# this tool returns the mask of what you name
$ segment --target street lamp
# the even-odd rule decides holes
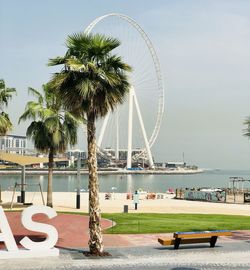
[[[80,175],[81,161],[80,152],[79,150],[77,157],[77,186],[76,201],[76,209],[80,209],[80,190],[81,192],[80,187]]]
[[[117,191],[117,188],[115,187],[111,187],[111,189],[113,192],[113,199],[115,199],[115,193],[114,193],[116,189]]]
[[[21,203],[23,203],[24,205],[25,201],[25,165],[23,165],[22,168],[21,183]]]

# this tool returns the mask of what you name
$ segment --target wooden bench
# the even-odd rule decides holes
[[[207,231],[187,232],[175,232],[172,239],[166,239],[158,238],[158,242],[163,245],[166,246],[174,245],[174,249],[178,249],[180,244],[185,244],[206,243],[210,243],[210,247],[214,247],[219,236],[231,236],[233,232],[226,230],[217,230],[215,231]]]

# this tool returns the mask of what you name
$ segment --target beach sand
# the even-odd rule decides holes
[[[112,193],[112,199],[106,200],[105,197],[105,193],[100,193],[100,199],[101,211],[104,213],[122,213],[124,209],[124,205],[128,205],[128,212],[131,213],[190,213],[213,214],[245,215],[250,217],[250,204],[236,204],[216,203],[193,201],[179,200],[171,198],[171,195],[164,195],[169,197],[168,198],[160,199],[139,199],[138,210],[135,210],[133,200],[126,199],[127,195],[126,193]],[[81,208],[76,210],[76,193],[70,192],[53,192],[53,206],[58,211],[81,212],[88,213],[88,193],[84,192],[81,193]],[[32,203],[38,205],[42,205],[42,200],[40,192],[26,192],[25,197],[25,203]],[[13,192],[9,191],[2,191],[2,204],[4,208],[8,208],[12,199]],[[14,205],[13,209],[16,209],[17,196],[19,196],[21,192],[16,192],[14,199]],[[44,192],[44,197],[46,202],[46,192]]]

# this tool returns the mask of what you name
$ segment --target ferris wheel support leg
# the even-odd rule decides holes
[[[149,162],[149,166],[150,168],[154,168],[154,164],[151,151],[150,149],[149,142],[147,138],[147,136],[143,121],[140,110],[138,102],[136,95],[136,94],[132,88],[134,100],[137,113],[140,124],[145,145]]]
[[[104,121],[101,128],[100,135],[99,135],[97,143],[98,147],[101,147],[102,142],[104,134],[106,129],[110,114],[110,112],[108,112],[108,113],[104,119]]]
[[[116,116],[116,160],[119,160],[119,114],[118,109],[117,107]]]
[[[127,168],[131,168],[132,166],[132,137],[133,119],[133,98],[134,92],[132,86],[129,91],[129,107],[128,124],[128,140],[127,157]]]

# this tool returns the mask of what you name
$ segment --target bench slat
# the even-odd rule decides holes
[[[180,245],[181,244],[188,244],[205,243],[209,243],[211,240],[211,238],[193,238],[191,239],[181,239]],[[175,243],[175,239],[166,239],[158,238],[158,242],[162,245],[167,246],[174,245]]]
[[[209,243],[211,240],[211,238],[192,238],[190,239],[181,239],[180,245],[181,244],[189,244],[204,243]]]
[[[158,238],[158,241],[160,244],[165,246],[174,245],[175,241],[174,237],[173,239],[166,239]]]
[[[202,232],[192,233],[194,232],[186,233],[174,233],[174,238],[182,238],[180,239],[189,238],[197,238],[216,236],[231,236],[232,234],[232,232],[228,231],[224,231],[226,232]]]
[[[208,231],[209,230],[205,231],[193,231],[179,232],[174,232],[177,234],[189,234],[193,233],[191,234],[204,233],[217,233],[232,232],[229,230],[214,230]]]

